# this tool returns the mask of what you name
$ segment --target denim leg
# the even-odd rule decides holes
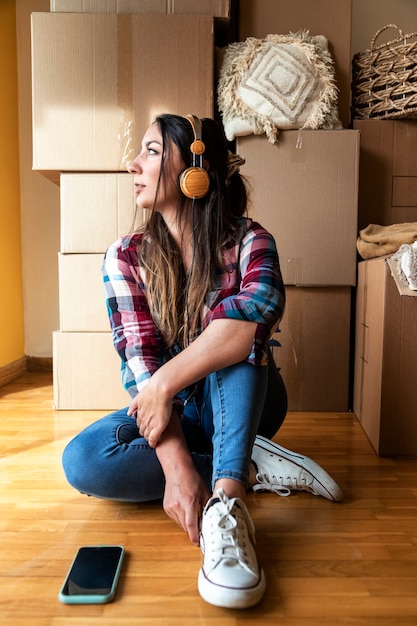
[[[253,366],[245,361],[211,374],[206,381],[206,389],[210,395],[210,402],[212,410],[213,444],[213,464],[212,487],[219,478],[231,478],[238,481],[247,486],[248,482],[251,451],[263,410],[268,382],[268,366]]]
[[[100,419],[79,433],[65,448],[62,459],[63,467],[68,481],[76,490],[89,495],[121,501],[141,502],[163,498],[165,481],[162,469],[155,452],[140,435],[135,420],[127,415],[127,407]]]
[[[131,502],[145,502],[163,498],[165,487],[165,479],[161,465],[155,451],[140,434],[134,419],[127,415],[127,407],[100,419],[83,430],[70,441],[63,452],[62,463],[68,482],[81,493],[101,498]],[[210,447],[205,444],[200,430],[195,421],[185,418],[183,426],[184,433],[197,470],[210,488],[212,468]]]
[[[219,477],[231,477],[247,485],[250,453],[256,432],[271,437],[278,430],[286,414],[286,396],[285,387],[272,361],[268,366],[257,367],[244,362],[212,374],[205,381],[203,391],[185,407],[182,424],[185,437],[196,468],[210,490]],[[132,502],[142,502],[163,498],[165,486],[165,478],[156,453],[140,435],[135,420],[127,415],[127,407],[100,419],[79,433],[66,447],[63,454],[63,467],[69,483],[80,492],[97,497]]]

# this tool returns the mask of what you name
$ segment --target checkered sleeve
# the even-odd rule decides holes
[[[138,236],[133,236],[125,240],[119,240],[109,247],[104,258],[102,269],[107,308],[114,346],[121,359],[121,373],[123,385],[133,398],[146,384],[148,380],[160,365],[161,336],[150,314],[144,285],[141,279],[137,254]]]
[[[217,304],[216,308],[212,311],[211,319],[227,318],[232,319],[239,319],[256,322],[257,328],[254,343],[248,360],[256,364],[265,362],[265,345],[279,323],[285,307],[285,290],[281,274],[278,254],[273,236],[257,223],[253,222],[241,241],[238,254],[238,261],[240,276],[240,283],[238,292],[227,297]]]

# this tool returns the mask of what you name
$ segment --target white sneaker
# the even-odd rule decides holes
[[[343,494],[339,486],[323,468],[310,458],[286,449],[271,441],[257,434],[252,453],[252,460],[255,464],[257,473],[256,478],[258,482],[253,488],[254,491],[263,490],[273,491],[279,495],[285,496],[290,495],[292,490],[306,491],[315,495],[319,495],[333,501],[339,501],[343,498]]]
[[[219,489],[216,496],[212,497],[207,504],[203,512],[200,545],[204,556],[198,579],[198,587],[200,594],[205,601],[216,606],[231,608],[245,608],[253,606],[261,600],[264,594],[266,585],[264,573],[259,566],[254,547],[255,527],[244,502],[237,498],[229,499],[223,489]]]

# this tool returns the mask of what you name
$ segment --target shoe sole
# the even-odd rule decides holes
[[[343,498],[343,493],[337,484],[323,468],[310,458],[293,452],[280,446],[277,444],[257,434],[255,441],[255,445],[267,451],[282,457],[309,472],[328,495],[328,499],[337,502]]]
[[[218,585],[211,582],[206,577],[202,569],[200,569],[198,580],[198,589],[201,596],[208,603],[218,607],[239,609],[252,607],[260,602],[264,595],[266,587],[266,582],[263,570],[261,571],[259,584],[254,587],[243,589],[239,589]]]

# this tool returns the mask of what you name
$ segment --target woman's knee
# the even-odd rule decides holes
[[[139,436],[138,430],[134,420],[126,416],[126,412],[120,411],[105,417],[90,425],[78,434],[68,443],[63,452],[62,461],[64,472],[69,483],[78,490],[84,493],[89,493],[96,483],[104,484],[107,474],[112,475],[115,469],[110,459],[114,456],[120,446],[126,444],[128,438],[132,439]],[[122,437],[124,441],[120,441],[119,430],[123,433]]]

